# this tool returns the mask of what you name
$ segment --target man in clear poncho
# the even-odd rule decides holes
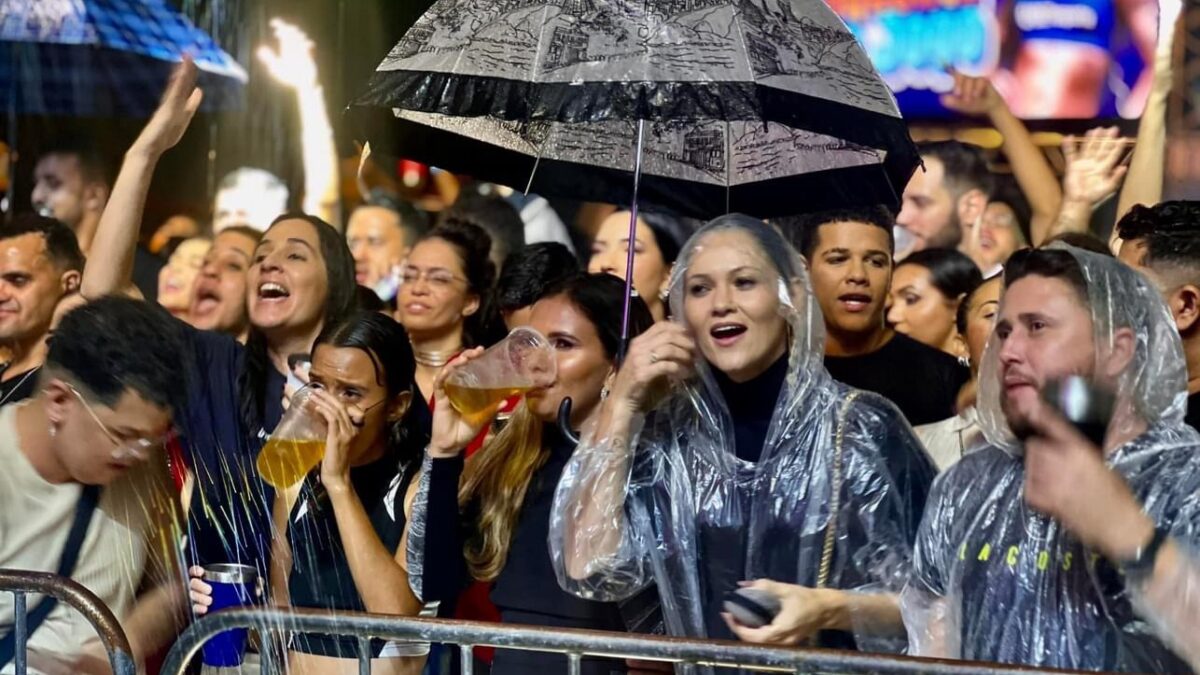
[[[1200,536],[1200,435],[1184,425],[1185,367],[1178,336],[1165,305],[1148,280],[1111,258],[1066,247],[1018,252],[1005,266],[1006,287],[996,329],[982,363],[980,419],[990,445],[967,456],[937,480],[917,539],[913,576],[901,599],[913,654],[1079,669],[1144,672],[1188,672],[1184,659],[1200,663],[1200,572],[1195,555]],[[1116,393],[1116,404],[1101,450],[1041,399],[1045,384],[1068,375],[1081,375]]]
[[[552,513],[550,545],[560,585],[583,598],[622,600],[652,581],[657,583],[668,631],[677,636],[732,638],[731,627],[721,615],[723,598],[744,580],[769,579],[789,584],[780,618],[756,637],[772,642],[795,642],[813,637],[822,645],[851,649],[867,635],[885,640],[871,645],[896,647],[903,634],[896,597],[909,575],[912,541],[935,469],[896,407],[877,395],[854,391],[832,380],[823,367],[823,320],[801,261],[779,233],[756,219],[734,215],[715,220],[688,241],[673,272],[669,297],[674,322],[660,323],[634,341],[595,427],[586,433],[559,482]],[[760,586],[778,592],[782,585]]]

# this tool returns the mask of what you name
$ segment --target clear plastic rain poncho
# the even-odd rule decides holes
[[[738,588],[737,581],[758,579],[867,592],[900,592],[909,574],[913,538],[935,469],[897,408],[879,396],[853,390],[832,380],[823,366],[824,323],[801,260],[778,232],[746,216],[725,216],[702,228],[683,248],[670,283],[672,316],[686,317],[684,290],[691,263],[711,235],[724,230],[746,231],[745,245],[778,290],[780,311],[786,317],[791,339],[787,371],[758,462],[750,463],[737,458],[734,423],[710,366],[698,355],[697,378],[672,386],[673,394],[629,431],[629,442],[606,437],[598,429],[586,434],[563,473],[552,512],[550,546],[560,584],[570,592],[595,600],[622,600],[652,581],[657,583],[668,632],[675,636],[733,638],[720,616],[724,595]],[[848,634],[822,634],[822,645],[852,646]],[[902,641],[871,642],[871,648],[902,648]]]
[[[1200,576],[1188,551],[1164,594],[1160,585],[1152,593],[1128,583],[1113,564],[1087,550],[1057,522],[1032,510],[1025,502],[1023,451],[1001,412],[1000,340],[993,337],[986,350],[981,374],[980,417],[989,445],[967,456],[936,481],[918,539],[912,580],[901,601],[912,654],[1078,669],[1144,672],[1188,672],[1188,668],[1163,642],[1191,650],[1194,664],[1200,639],[1184,632],[1200,630]],[[1131,328],[1136,336],[1136,355],[1116,381],[1118,403],[1110,426],[1133,434],[1145,423],[1149,429],[1110,453],[1107,463],[1124,478],[1146,512],[1187,550],[1200,542],[1200,435],[1184,425],[1186,368],[1176,327],[1157,290],[1141,275],[1111,258],[1062,246],[1078,262],[1086,281],[1098,360],[1108,354],[1117,329]]]

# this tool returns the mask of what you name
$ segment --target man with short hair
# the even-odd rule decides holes
[[[856,388],[878,393],[894,402],[913,426],[940,421],[955,416],[955,401],[960,389],[969,379],[969,370],[949,355],[896,332],[886,324],[886,304],[893,266],[893,219],[883,206],[832,211],[789,218],[784,226],[797,234],[799,249],[808,262],[813,289],[825,319],[826,335],[826,368],[835,379]]]
[[[960,248],[964,238],[964,229],[972,226],[983,214],[992,190],[992,178],[982,152],[979,148],[956,141],[941,141],[919,144],[918,148],[924,165],[915,172],[903,193],[902,206],[895,223],[906,232],[912,240],[905,250],[897,251],[900,256],[930,248]]]
[[[405,202],[388,198],[377,198],[353,211],[349,219],[346,232],[347,242],[355,262],[356,283],[371,289],[385,302],[393,300],[397,291],[398,269],[407,257],[410,250],[425,229],[423,219],[417,210]]]
[[[1124,243],[1120,252],[1122,260],[1143,272],[1155,282],[1171,312],[1182,341],[1188,376],[1188,398],[1186,422],[1194,428],[1200,429],[1200,201],[1168,201],[1152,207],[1136,206],[1118,223]]]
[[[583,272],[576,257],[565,245],[555,242],[542,242],[528,245],[509,256],[497,281],[495,296],[498,308],[508,330],[528,324],[533,305],[560,283]]]
[[[101,153],[90,143],[72,139],[60,141],[43,150],[36,165],[31,199],[34,210],[41,215],[59,220],[75,233],[80,250],[86,255],[90,248],[111,190],[110,166]],[[135,257],[133,276],[134,283],[147,301],[156,301],[159,273],[165,263],[139,244]]]
[[[12,359],[0,366],[0,406],[26,399],[33,394],[37,381],[37,374],[45,359],[47,349],[46,340],[51,328],[56,308],[63,299],[79,290],[84,261],[74,233],[56,219],[30,214],[16,216],[12,222],[0,224],[0,343],[10,348]]]
[[[51,340],[35,398],[0,408],[0,537],[0,567],[61,574],[82,583],[120,618],[139,661],[168,642],[185,619],[183,586],[177,562],[177,510],[166,473],[163,442],[186,389],[177,363],[182,350],[179,327],[162,309],[141,301],[109,296],[78,308],[65,315]],[[73,609],[47,598],[32,596],[28,607],[30,663],[34,672],[91,672],[105,657],[94,628]],[[15,620],[12,596],[0,594],[0,637],[9,633]],[[12,657],[12,646],[0,642],[0,671]],[[141,589],[152,589],[139,599]]]
[[[1200,436],[1183,424],[1184,370],[1179,341],[1159,294],[1145,278],[1112,258],[1068,247],[1019,251],[1007,262],[1000,312],[980,385],[980,420],[990,444],[965,456],[937,480],[917,536],[913,573],[901,600],[912,654],[1076,670],[1178,673],[1200,663],[1200,599],[1195,592],[1200,575],[1196,554],[1200,539]],[[1088,427],[1090,439],[1045,401],[1047,386],[1076,375],[1114,396],[1110,417]]]

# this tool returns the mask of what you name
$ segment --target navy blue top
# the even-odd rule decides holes
[[[180,420],[185,458],[195,478],[189,516],[189,545],[193,564],[237,563],[255,566],[266,579],[268,571],[274,490],[259,477],[255,463],[263,443],[282,415],[282,395],[286,377],[270,367],[267,378],[263,419],[259,428],[248,430],[241,417],[237,381],[245,361],[245,348],[230,336],[214,332],[189,329],[183,332],[189,348],[181,366],[187,371],[188,383],[187,403]]]

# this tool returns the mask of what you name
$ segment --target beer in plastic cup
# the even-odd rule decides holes
[[[277,489],[283,489],[296,484],[322,461],[324,455],[327,432],[327,425],[316,409],[312,399],[313,389],[305,387],[296,393],[274,432],[264,445],[257,458],[257,469],[264,480]]]
[[[547,339],[535,330],[527,327],[520,327],[513,330],[505,339],[488,349],[478,358],[457,369],[445,382],[445,390],[451,405],[471,423],[481,424],[491,417],[502,402],[511,397],[522,394],[532,389],[548,386],[554,382],[556,374],[556,356]]]

